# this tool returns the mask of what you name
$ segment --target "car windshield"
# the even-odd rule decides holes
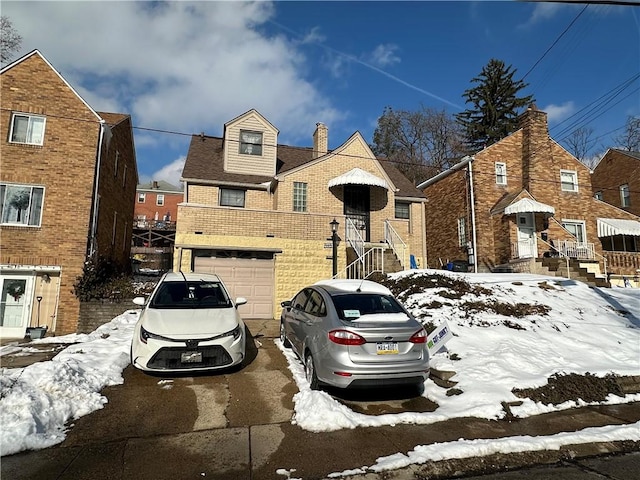
[[[173,282],[165,282],[161,284],[150,302],[150,308],[177,308],[175,309],[186,308],[190,309],[199,308],[226,308],[231,307],[231,303],[226,291],[221,283],[208,281],[177,281]]]
[[[373,314],[387,314],[405,312],[393,296],[370,293],[355,293],[353,294],[347,294],[333,295],[332,298],[339,317],[343,320],[354,320],[364,315]]]

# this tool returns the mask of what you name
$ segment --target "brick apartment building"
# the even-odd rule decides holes
[[[129,264],[135,190],[138,179],[134,148],[131,118],[124,114],[95,112],[37,49],[0,70],[1,105],[0,128],[4,133],[0,146],[2,165],[0,172],[0,284],[2,296],[0,306],[0,336],[22,338],[28,326],[45,326],[56,335],[76,332],[79,316],[79,302],[73,292],[74,284],[88,258],[107,257],[124,266]]]
[[[633,276],[640,265],[640,250],[622,248],[618,240],[622,234],[631,237],[637,246],[640,238],[640,219],[631,213],[593,198],[590,170],[549,137],[546,114],[532,105],[520,118],[520,127],[516,132],[475,154],[465,158],[450,169],[418,185],[427,197],[426,219],[427,231],[426,244],[429,267],[440,268],[453,260],[467,261],[474,270],[482,272],[502,271],[536,271],[543,258],[557,256],[575,260],[598,275],[604,275],[606,257],[608,273]]]
[[[337,228],[335,267],[339,276],[361,276],[374,270],[409,267],[412,257],[416,264],[424,264],[424,197],[392,164],[376,158],[358,131],[333,151],[328,149],[328,128],[321,123],[316,125],[312,147],[296,147],[278,144],[278,130],[256,110],[251,110],[225,124],[223,138],[193,135],[182,176],[185,187],[185,199],[178,207],[174,269],[219,273],[230,288],[232,295],[246,297],[250,301],[242,308],[243,315],[256,318],[274,318],[279,312],[280,302],[291,297],[304,285],[332,276],[334,266],[332,226]]]

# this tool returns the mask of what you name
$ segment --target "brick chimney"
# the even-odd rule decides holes
[[[328,130],[325,124],[320,122],[316,124],[316,129],[313,135],[313,157],[314,159],[324,155],[328,152]]]
[[[531,179],[540,179],[549,175],[548,171],[552,160],[548,127],[547,116],[546,112],[540,111],[533,102],[519,118],[519,125],[523,132],[522,147],[523,173],[523,187],[535,196],[534,190],[539,190],[541,186],[539,182],[531,182]]]

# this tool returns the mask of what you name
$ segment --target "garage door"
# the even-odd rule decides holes
[[[219,275],[227,287],[232,298],[243,297],[247,299],[248,303],[239,309],[243,318],[252,318],[269,319],[273,318],[274,276],[274,259],[254,258],[237,258],[203,257],[195,256],[194,261],[194,272],[213,273]]]

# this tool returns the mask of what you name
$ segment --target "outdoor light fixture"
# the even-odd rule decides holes
[[[336,277],[337,273],[337,247],[338,237],[337,233],[339,222],[334,218],[330,223],[332,234],[332,247],[333,277]]]

